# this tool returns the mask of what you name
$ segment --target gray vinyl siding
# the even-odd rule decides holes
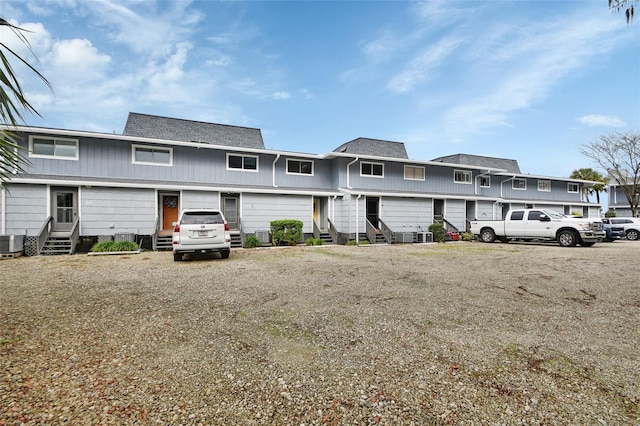
[[[351,227],[350,222],[352,217],[351,207],[353,202],[351,196],[347,194],[343,197],[338,197],[335,201],[333,207],[333,216],[332,221],[334,225],[339,231],[347,233],[352,232],[350,229]]]
[[[496,204],[494,202],[484,201],[478,201],[476,207],[476,220],[487,220],[498,219],[494,216],[494,212],[496,208]]]
[[[50,213],[47,209],[48,189],[46,185],[6,184],[5,198],[6,202],[5,221],[5,233],[9,235],[22,235],[35,236],[39,232]]]
[[[276,185],[283,187],[310,188],[315,188],[332,189],[332,165],[331,160],[323,160],[304,158],[292,156],[287,157],[282,156],[276,163]],[[299,174],[287,174],[287,159],[309,161],[313,162],[313,175]],[[274,156],[268,165],[271,171]]]
[[[180,201],[181,205],[181,209],[194,209],[203,208],[220,209],[220,194],[216,191],[192,191],[186,190],[181,193]]]
[[[380,217],[388,227],[389,227],[395,232],[418,232],[427,231],[429,226],[433,221],[432,200],[427,198],[401,198],[385,197],[381,200],[382,204]]]
[[[447,199],[445,202],[445,209],[444,218],[453,225],[460,230],[463,231],[466,229],[466,211],[465,200],[458,200]]]
[[[253,233],[257,231],[270,229],[270,222],[275,220],[290,219],[295,219],[303,221],[303,233],[313,233],[313,202],[311,196],[291,195],[276,195],[249,193],[244,193],[241,199],[241,212],[243,232],[248,233]]]
[[[156,210],[156,197],[154,189],[100,188],[82,188],[80,195],[80,217],[81,235],[93,236],[102,235],[113,235],[117,233],[133,233],[141,235],[150,235],[155,232]]]

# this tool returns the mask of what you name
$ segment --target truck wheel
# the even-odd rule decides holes
[[[563,230],[565,231],[561,231],[558,235],[558,240],[559,244],[563,247],[573,247],[578,243],[576,234],[572,231],[568,230]]]
[[[638,240],[640,237],[640,232],[637,230],[631,229],[626,232],[626,238],[629,240]]]
[[[487,243],[491,243],[495,241],[496,236],[493,230],[489,228],[487,228],[482,230],[480,234],[480,238],[483,242]]]

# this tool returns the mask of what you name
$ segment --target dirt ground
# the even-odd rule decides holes
[[[143,252],[136,255],[28,257],[0,260],[0,424],[274,424],[283,425],[404,424],[532,424],[640,425],[640,242],[620,241],[587,247],[562,248],[554,244],[455,242],[422,245],[289,247],[233,250],[230,259],[199,259],[173,263],[171,252]]]

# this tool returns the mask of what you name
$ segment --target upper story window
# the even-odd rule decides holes
[[[512,182],[512,188],[515,190],[526,190],[527,188],[527,183],[526,179],[522,179],[514,178]]]
[[[568,183],[567,189],[568,193],[578,193],[579,191],[579,185],[576,183]]]
[[[258,156],[249,155],[227,154],[227,169],[230,170],[258,171]]]
[[[287,166],[286,173],[291,174],[314,175],[314,162],[312,161],[305,160],[287,159]]]
[[[54,158],[68,160],[78,160],[78,149],[79,141],[76,139],[71,139],[48,137],[30,136],[29,141],[29,157]]]
[[[414,166],[404,165],[404,179],[409,180],[416,180],[425,181],[425,168],[418,166]]]
[[[361,162],[361,176],[383,177],[384,173],[384,165],[381,163]]]
[[[458,170],[454,170],[454,182],[456,183],[471,184],[472,182],[472,172],[470,171]]]
[[[157,147],[145,145],[132,145],[132,163],[135,164],[170,166],[172,165],[172,148]]]
[[[551,191],[551,181],[549,180],[538,180],[538,191],[549,192]]]
[[[481,176],[479,177],[480,185],[481,187],[488,188],[491,186],[491,181],[490,176]]]

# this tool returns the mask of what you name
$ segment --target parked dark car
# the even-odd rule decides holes
[[[604,224],[604,230],[606,234],[604,241],[610,242],[614,241],[618,239],[624,239],[626,236],[626,232],[623,226],[620,225]]]
[[[640,240],[640,218],[622,217],[613,217],[611,218],[603,218],[602,220],[605,225],[609,224],[612,225],[622,226],[624,228],[626,237],[629,240]]]

